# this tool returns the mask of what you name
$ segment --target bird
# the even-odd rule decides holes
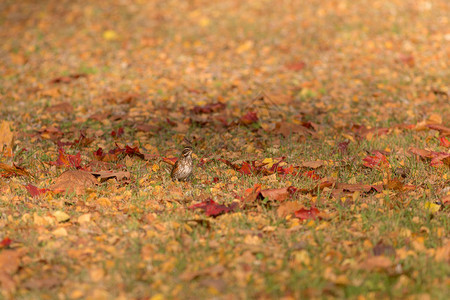
[[[193,170],[193,166],[192,153],[193,153],[192,146],[188,145],[186,146],[185,146],[180,156],[174,165],[171,172],[171,177],[173,181],[185,181],[189,180],[192,174]]]

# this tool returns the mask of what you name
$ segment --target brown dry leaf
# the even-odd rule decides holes
[[[284,137],[288,137],[294,133],[302,135],[309,135],[313,133],[312,131],[301,125],[294,124],[285,122],[280,122],[276,124],[274,131],[274,133],[283,135]]]
[[[5,173],[13,175],[26,176],[30,176],[31,174],[23,168],[21,167],[16,166],[14,163],[13,167],[3,163],[0,163],[0,170],[6,171],[5,172]]]
[[[21,252],[16,250],[4,250],[0,252],[0,282],[2,289],[8,291],[12,291],[16,289],[16,284],[12,277],[13,274],[16,273],[19,267],[20,261]]]
[[[245,195],[243,198],[242,202],[245,203],[251,203],[255,202],[258,197],[261,193],[261,185],[259,184],[255,184],[253,188],[250,188],[245,191]]]
[[[318,161],[312,161],[302,162],[301,167],[312,168],[312,169],[316,169],[324,165],[325,163],[325,162],[321,160],[316,160]]]
[[[85,171],[77,170],[68,170],[60,175],[55,181],[49,188],[50,189],[55,191],[58,190],[63,190],[70,193],[74,192],[78,195],[84,193],[85,189],[93,186],[97,185],[97,181],[95,177],[90,173]]]
[[[9,121],[2,120],[0,123],[0,152],[1,152],[8,157],[12,157],[13,153],[12,148],[13,150],[14,140],[14,133],[11,129],[13,125],[13,123]]]
[[[303,205],[301,203],[293,201],[288,201],[290,202],[285,202],[280,205],[277,210],[277,213],[278,217],[283,218],[289,215],[294,213],[294,212],[299,210],[299,209],[303,208]]]
[[[198,271],[187,271],[183,272],[180,276],[181,279],[185,281],[190,281],[201,276],[203,276],[207,275],[209,277],[215,277],[221,274],[226,270],[224,266],[220,265],[216,265],[214,266],[202,269]]]
[[[390,190],[403,190],[404,186],[403,182],[400,179],[396,178],[391,178],[393,179],[389,179],[387,185],[385,187]]]
[[[450,136],[450,128],[447,127],[439,124],[430,124],[426,126],[428,127],[427,128],[439,131],[443,136]]]
[[[292,102],[293,98],[292,96],[281,92],[264,92],[264,100],[270,103],[279,105],[280,104],[288,104]]]
[[[62,102],[51,106],[46,109],[46,112],[51,113],[56,113],[60,112],[65,113],[72,113],[73,111],[73,107],[71,103],[67,102]]]
[[[99,181],[102,182],[106,181],[110,179],[114,178],[118,181],[120,181],[124,179],[130,179],[131,175],[130,172],[126,171],[100,171],[96,172],[91,172],[91,174],[98,178]]]
[[[389,268],[392,264],[392,263],[391,259],[385,256],[381,255],[379,256],[373,256],[369,257],[364,261],[360,263],[359,267],[366,270],[371,271],[376,270],[385,269]]]
[[[287,187],[283,188],[275,189],[270,189],[262,190],[261,193],[264,198],[267,198],[272,201],[283,201],[287,199],[290,195]]]
[[[380,185],[379,185],[359,184],[336,183],[336,189],[350,192],[354,192],[358,191],[367,192],[371,191],[373,189],[377,191],[378,192],[379,192],[384,188]]]
[[[447,241],[445,245],[442,247],[437,248],[435,254],[435,258],[437,261],[446,262],[450,262],[450,241]]]

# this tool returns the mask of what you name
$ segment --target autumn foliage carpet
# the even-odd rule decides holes
[[[0,1],[0,297],[7,299],[342,299],[445,299],[450,293],[450,240],[449,236],[450,172],[450,4],[447,0],[337,1],[243,1],[179,0],[157,1],[18,1]],[[194,176],[190,182],[172,182],[168,173],[183,147],[183,138],[191,140],[195,154]]]

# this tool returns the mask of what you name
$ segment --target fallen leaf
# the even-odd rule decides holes
[[[86,75],[88,74],[79,73],[78,74],[74,74],[67,76],[63,76],[52,79],[49,83],[54,84],[59,83],[63,83],[67,84],[76,79],[77,79],[88,76]]]
[[[192,280],[201,276],[215,277],[220,275],[221,274],[226,271],[225,267],[221,265],[216,265],[196,271],[188,271],[188,270],[184,272],[180,275],[180,278],[185,281],[192,281]]]
[[[51,191],[50,189],[42,188],[42,189],[30,184],[29,184],[25,186],[25,187],[32,197],[37,197]]]
[[[12,241],[9,237],[5,237],[0,243],[0,249],[4,248],[9,247],[12,242]]]
[[[15,290],[16,284],[12,277],[18,270],[19,268],[21,252],[17,250],[2,250],[0,253],[0,282],[2,289],[9,291]]]
[[[283,202],[277,209],[277,213],[278,217],[283,218],[296,212],[303,208],[303,206],[301,203],[293,201],[288,201],[290,202]]]
[[[46,112],[49,113],[56,113],[60,112],[67,113],[72,113],[73,111],[73,107],[71,103],[67,102],[63,102],[51,106],[46,109]]]
[[[225,109],[226,107],[226,105],[224,103],[220,102],[213,102],[215,103],[211,103],[201,106],[196,106],[190,110],[196,114],[209,114],[211,113],[220,111]]]
[[[258,117],[256,113],[251,111],[241,117],[240,119],[240,123],[244,125],[249,125],[257,122],[258,121]]]
[[[242,201],[244,204],[251,203],[255,202],[258,197],[260,196],[261,192],[261,185],[259,184],[255,184],[253,188],[250,188],[245,191],[243,196]]]
[[[316,169],[324,165],[325,163],[325,162],[321,160],[316,160],[318,161],[312,161],[302,162],[301,167],[312,168],[312,169]]]
[[[438,140],[440,140],[440,146],[449,148],[450,146],[450,142],[446,137],[442,137]]]
[[[379,256],[371,256],[369,257],[364,261],[359,264],[359,268],[370,271],[386,269],[390,267],[392,263],[391,259],[385,256],[381,255]]]
[[[2,153],[8,157],[12,157],[13,155],[14,138],[14,134],[12,130],[13,124],[12,122],[2,120],[0,123],[0,153]]]
[[[79,170],[68,170],[61,174],[49,188],[51,190],[63,190],[70,193],[74,192],[78,195],[84,193],[85,189],[97,185],[97,181],[95,177],[88,172]]]
[[[261,195],[269,200],[274,201],[283,201],[287,199],[290,195],[289,191],[287,186],[286,188],[272,189],[261,190]]]
[[[0,173],[2,177],[22,176],[31,176],[31,175],[27,170],[26,172],[25,168],[19,167],[14,164],[12,165],[14,166],[10,166],[3,163],[0,163],[0,170],[3,170]]]
[[[358,184],[357,184],[337,183],[334,189],[350,192],[360,191],[365,192],[369,192],[373,190],[377,192],[381,192],[383,190],[383,186],[381,185]]]
[[[96,172],[89,172],[93,175],[101,182],[107,181],[107,180],[115,178],[118,182],[119,181],[126,179],[130,179],[131,177],[131,173],[127,171],[100,171]]]
[[[70,217],[67,213],[60,211],[56,211],[52,213],[54,214],[53,215],[56,219],[58,223],[66,222],[71,219],[70,218]]]
[[[446,136],[450,136],[450,128],[447,127],[443,125],[437,124],[429,124],[425,126],[430,129],[439,131],[442,135]]]
[[[57,166],[72,167],[77,169],[81,168],[81,154],[80,152],[75,155],[70,155],[66,153],[65,152],[62,148],[59,148],[59,155],[57,160],[49,162],[49,164]]]
[[[363,159],[364,163],[363,165],[370,168],[377,168],[383,166],[389,166],[389,163],[385,155],[378,151],[374,151],[373,154],[374,155],[369,155]]]
[[[313,207],[309,208],[311,209],[302,208],[294,212],[294,216],[302,220],[313,219],[313,220],[317,218],[318,217],[320,212],[317,208]]]
[[[441,247],[437,248],[435,254],[435,258],[437,261],[444,262],[450,262],[450,241],[447,241],[443,247]]]
[[[221,204],[218,204],[211,199],[208,199],[200,203],[189,206],[188,209],[194,210],[197,209],[203,209],[205,213],[207,216],[216,217],[222,214],[232,212],[237,208],[237,203],[233,202],[230,206],[226,206]]]
[[[52,234],[56,236],[57,237],[64,237],[68,235],[68,234],[67,230],[63,227],[60,227],[52,231]]]
[[[306,63],[302,61],[298,61],[296,62],[292,62],[285,65],[286,68],[293,71],[299,71],[306,67]]]
[[[283,135],[286,138],[292,135],[292,134],[309,135],[310,135],[314,132],[309,129],[301,125],[284,122],[280,122],[276,123],[275,128],[273,131],[274,133]]]

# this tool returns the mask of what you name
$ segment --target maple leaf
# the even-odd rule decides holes
[[[175,166],[175,164],[178,159],[177,157],[168,158],[164,157],[162,157],[163,162],[167,163],[173,166],[174,164]]]
[[[196,114],[209,114],[211,113],[220,111],[225,109],[226,107],[226,105],[224,103],[220,102],[213,102],[215,103],[211,103],[201,106],[196,106],[190,110]]]
[[[49,164],[57,166],[72,167],[79,169],[81,168],[81,154],[80,152],[75,155],[70,155],[66,153],[65,152],[62,148],[59,148],[59,156],[57,160],[49,162]]]
[[[120,127],[116,132],[115,130],[111,132],[111,136],[114,138],[116,138],[120,137],[124,134],[124,130],[123,127]]]
[[[293,71],[299,71],[306,67],[306,63],[302,61],[296,61],[298,62],[293,62],[285,65],[286,68]]]
[[[373,154],[375,155],[369,155],[363,159],[364,163],[363,165],[370,168],[375,168],[383,166],[381,165],[389,166],[389,163],[385,155],[378,151],[374,151]]]
[[[314,170],[310,170],[312,171],[307,171],[301,174],[304,175],[302,176],[308,177],[314,180],[318,180],[322,178],[320,176],[316,174]]]
[[[25,187],[32,197],[37,197],[43,194],[45,194],[51,190],[43,188],[42,189],[30,184],[29,184],[25,186]]]
[[[200,209],[204,210],[205,214],[208,216],[212,217],[216,217],[222,214],[232,212],[236,209],[238,204],[235,202],[228,206],[220,204],[218,204],[210,198],[200,203],[189,206],[188,209],[194,210],[196,209]]]
[[[22,167],[16,166],[18,165],[13,164],[13,166],[10,166],[3,163],[0,163],[0,170],[3,170],[0,173],[2,177],[6,177],[7,178],[15,176],[31,176],[31,174]]]
[[[438,140],[440,140],[440,146],[446,147],[449,148],[450,146],[450,142],[446,137],[442,137]]]
[[[258,117],[256,113],[256,112],[251,111],[241,117],[240,119],[240,123],[244,125],[249,125],[257,122],[258,121]]]
[[[320,212],[316,207],[311,207],[310,209],[302,208],[294,212],[294,216],[302,220],[313,219],[313,220],[317,218]]]
[[[9,237],[5,237],[0,243],[0,249],[2,248],[9,247],[12,242],[12,241]]]
[[[291,194],[289,190],[290,187],[284,187],[286,188],[271,189],[261,190],[261,194],[263,197],[268,199],[272,201],[285,201]]]

